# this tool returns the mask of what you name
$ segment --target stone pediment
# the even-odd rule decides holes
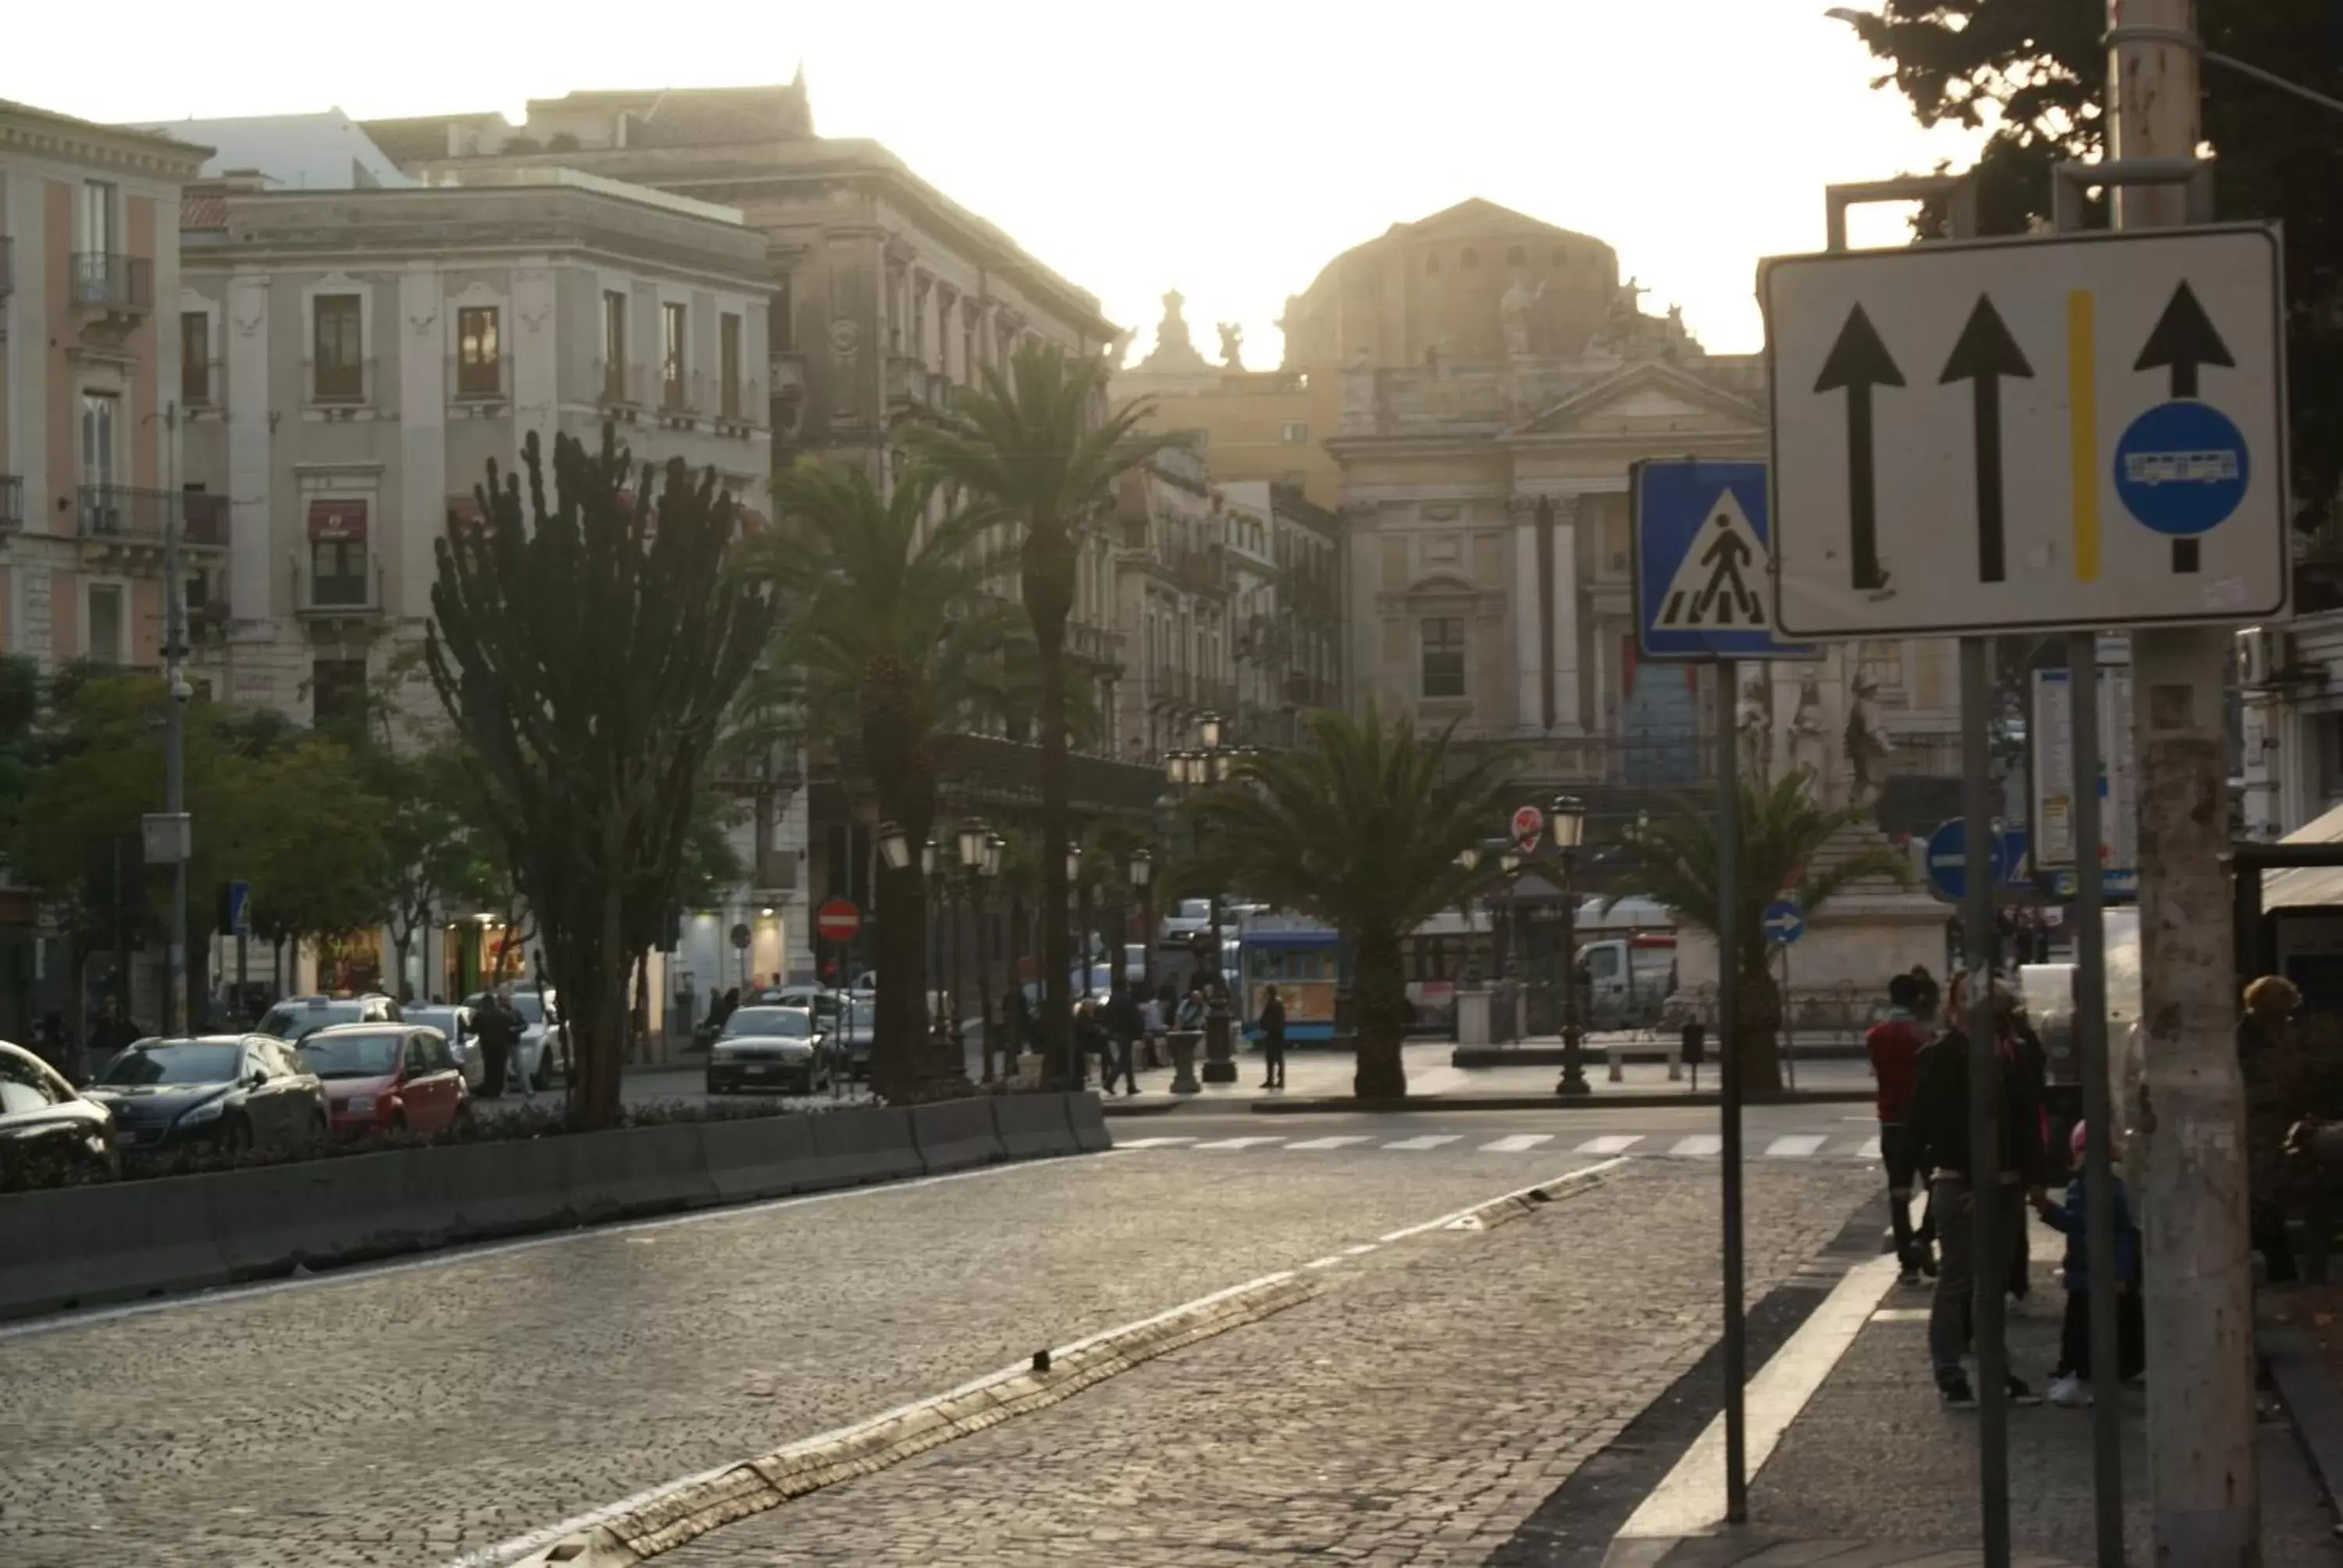
[[[1510,437],[1597,435],[1658,436],[1674,433],[1759,433],[1765,429],[1765,413],[1759,406],[1684,368],[1662,362],[1645,362],[1627,365],[1573,392],[1507,433]]]

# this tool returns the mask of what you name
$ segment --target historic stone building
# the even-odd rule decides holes
[[[1604,813],[1641,809],[1640,791],[1693,784],[1709,765],[1701,670],[1639,659],[1632,598],[1628,498],[1630,466],[1643,457],[1764,458],[1766,449],[1763,365],[1757,357],[1707,354],[1674,312],[1649,314],[1606,244],[1474,199],[1341,255],[1287,308],[1288,367],[1339,376],[1339,416],[1330,447],[1340,467],[1346,538],[1348,669],[1353,696],[1480,742],[1521,748],[1535,783],[1579,789]],[[1876,719],[1901,751],[1878,768],[1935,767],[1955,727],[1956,693],[1946,644],[1887,642],[1834,651],[1811,665],[1780,665],[1757,678],[1775,756],[1810,763],[1835,790],[1847,784],[1849,723]],[[1872,699],[1856,710],[1858,679]]]
[[[1242,330],[1232,323],[1219,325],[1221,363],[1209,362],[1196,347],[1183,312],[1184,297],[1174,289],[1166,294],[1153,347],[1143,359],[1116,375],[1111,392],[1118,401],[1146,397],[1155,405],[1151,423],[1157,427],[1194,432],[1218,481],[1266,481],[1299,492],[1312,504],[1331,509],[1340,500],[1341,469],[1327,448],[1339,410],[1339,381],[1327,366],[1314,373],[1289,365],[1276,369],[1248,370],[1242,361]]]

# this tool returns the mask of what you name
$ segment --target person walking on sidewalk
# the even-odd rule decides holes
[[[1919,1053],[1929,1043],[1929,1034],[1914,1012],[1920,987],[1913,976],[1900,973],[1890,978],[1888,1015],[1866,1032],[1865,1048],[1877,1085],[1875,1098],[1882,1158],[1886,1169],[1891,1233],[1900,1266],[1901,1283],[1916,1287],[1924,1275],[1936,1272],[1927,1242],[1916,1240],[1909,1210],[1918,1167],[1909,1115]]]
[[[2053,1404],[2072,1408],[2091,1403],[2090,1282],[2084,1159],[2087,1127],[2078,1121],[2070,1139],[2075,1176],[2066,1189],[2062,1204],[2036,1194],[2035,1208],[2041,1220],[2066,1237],[2063,1270],[2066,1299],[2060,1342],[2060,1359],[2047,1396]],[[2140,1236],[2132,1213],[2128,1188],[2118,1174],[2111,1181],[2117,1274],[2117,1376],[2127,1382],[2144,1370],[2145,1334],[2143,1301],[2139,1293]]]
[[[1113,1053],[1103,1064],[1102,1092],[1111,1095],[1118,1075],[1124,1083],[1126,1097],[1138,1093],[1133,1067],[1135,1042],[1144,1029],[1143,1017],[1121,974],[1113,979],[1103,1020]]]
[[[2247,1108],[2249,1245],[2263,1256],[2267,1284],[2291,1284],[2299,1278],[2278,1180],[2287,1129],[2303,1108],[2288,1102],[2287,1080],[2293,1052],[2294,1017],[2300,1004],[2300,992],[2292,982],[2278,975],[2264,975],[2251,981],[2243,991],[2244,1015],[2237,1031],[2237,1051]]]
[[[1265,1071],[1262,1088],[1282,1090],[1285,1086],[1285,1010],[1274,985],[1264,987],[1262,1003],[1259,1018]]]
[[[1945,998],[1950,1029],[1919,1053],[1909,1120],[1920,1167],[1934,1172],[1929,1191],[1942,1257],[1929,1319],[1929,1347],[1940,1394],[1949,1408],[1972,1408],[1976,1401],[1964,1366],[1975,1317],[1973,1298],[1986,1271],[1976,1250],[1972,1201],[1992,1201],[2006,1226],[2023,1230],[2026,1201],[2044,1198],[2037,1106],[2008,1039],[1973,1042],[1961,1026],[1967,1021],[1966,993],[1975,971],[1956,975]],[[1976,1171],[1971,1153],[1970,1053],[1977,1049],[1999,1051],[1999,1146],[1993,1171]],[[2005,1384],[2011,1403],[2038,1404],[2040,1397],[2012,1373]]]
[[[1144,1064],[1152,1070],[1167,1066],[1164,1040],[1166,1034],[1171,999],[1170,988],[1166,986],[1160,990],[1145,990],[1141,1007],[1141,1026],[1144,1041]]]

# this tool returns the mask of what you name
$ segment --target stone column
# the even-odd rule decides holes
[[[1576,520],[1580,500],[1574,495],[1557,498],[1553,508],[1552,578],[1549,588],[1554,608],[1552,650],[1555,729],[1564,733],[1584,733],[1580,678],[1581,667],[1579,645],[1580,614],[1577,593]]]
[[[399,500],[396,527],[372,547],[385,566],[391,593],[385,608],[403,619],[428,617],[428,589],[434,577],[433,542],[444,527],[448,492],[446,426],[448,327],[444,320],[442,276],[435,261],[412,262],[399,276],[400,401],[398,439],[400,468],[395,481]]]
[[[1543,601],[1539,590],[1539,518],[1533,514],[1520,516],[1514,528],[1512,597],[1514,617],[1516,660],[1516,721],[1523,731],[1544,729]]]
[[[224,377],[229,410],[227,492],[230,497],[229,598],[233,620],[263,623],[272,618],[271,570],[274,512],[271,490],[271,395],[267,276],[255,272],[234,276],[228,286],[223,330]]]

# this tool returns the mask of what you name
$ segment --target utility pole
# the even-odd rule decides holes
[[[2129,1111],[2146,1247],[2145,1304],[2149,1363],[2147,1450],[2155,1561],[2199,1568],[2258,1568],[2260,1554],[2243,1091],[2234,1042],[2237,1005],[2230,908],[2224,681],[2230,628],[2144,630],[2133,638],[2139,809],[2143,1075],[2139,1101]],[[2109,0],[2107,156],[2121,161],[2191,158],[2200,144],[2197,42],[2192,0]],[[2112,193],[2117,228],[2176,226],[2190,220],[2185,189],[2173,186],[2121,186]]]

